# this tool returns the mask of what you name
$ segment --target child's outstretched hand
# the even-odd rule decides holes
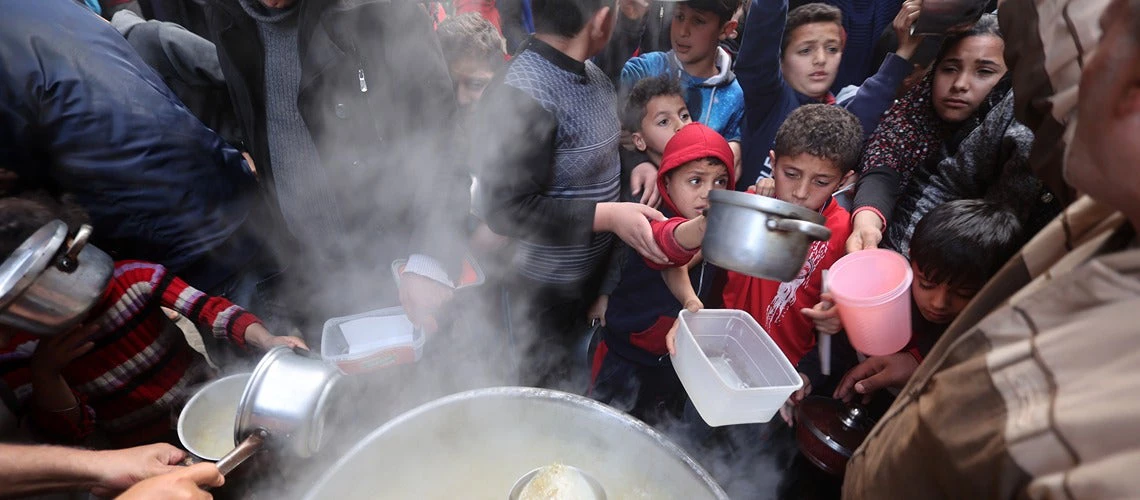
[[[838,313],[838,309],[834,305],[833,296],[829,293],[823,293],[821,296],[821,302],[817,304],[812,308],[807,308],[801,309],[801,313],[813,322],[816,330],[820,333],[832,335],[837,333],[843,328]]]
[[[771,197],[775,197],[775,182],[773,178],[762,178],[752,187],[751,191],[761,196]]]
[[[834,398],[849,402],[858,394],[862,396],[862,403],[869,402],[874,392],[887,387],[903,387],[914,373],[919,365],[918,361],[909,352],[905,351],[889,355],[870,357],[852,369],[843,377],[833,395]]]
[[[94,343],[88,340],[92,335],[98,331],[98,325],[94,324],[76,326],[69,331],[59,335],[40,339],[29,363],[29,369],[35,374],[43,376],[58,376],[66,366],[76,359],[90,352],[94,348]]]
[[[591,323],[596,322],[602,326],[606,325],[605,315],[608,309],[608,305],[609,295],[600,295],[587,311],[587,320],[591,322]]]
[[[672,326],[668,332],[665,339],[667,350],[671,356],[676,354],[676,350],[675,345],[676,336],[679,325],[679,320],[675,320]]]
[[[264,326],[258,323],[254,323],[247,328],[245,334],[246,342],[250,345],[264,351],[277,346],[286,346],[292,348],[300,348],[309,350],[309,348],[302,338],[291,336],[275,336],[268,331]]]
[[[799,374],[804,382],[803,386],[800,390],[796,391],[780,409],[780,417],[790,426],[794,426],[795,422],[795,407],[812,392],[812,386],[809,378],[804,373],[800,372]]]
[[[895,53],[900,57],[907,60],[911,59],[923,39],[923,36],[916,36],[911,34],[913,26],[920,14],[922,5],[922,0],[906,0],[902,5],[892,24],[894,30],[898,39],[898,47]]]
[[[639,203],[656,208],[661,201],[661,197],[657,187],[658,171],[657,167],[653,164],[649,162],[643,162],[635,167],[632,171],[630,176],[631,194],[635,196],[640,196]]]

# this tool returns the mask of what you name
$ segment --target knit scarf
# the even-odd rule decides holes
[[[892,169],[900,173],[900,186],[906,186],[914,171],[933,156],[942,152],[944,143],[953,152],[961,141],[982,122],[990,110],[1003,98],[1010,87],[1007,76],[994,87],[971,117],[960,123],[947,123],[938,116],[933,105],[932,93],[934,76],[933,67],[918,85],[912,88],[887,111],[875,132],[869,140],[861,160],[860,172],[864,173],[872,168],[884,167]]]

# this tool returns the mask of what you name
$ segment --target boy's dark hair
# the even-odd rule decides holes
[[[795,8],[789,12],[784,29],[781,47],[781,53],[786,52],[791,36],[795,29],[807,24],[822,23],[835,23],[843,30],[843,15],[841,10],[834,6],[822,3],[808,3]]]
[[[722,26],[733,18],[736,12],[741,6],[742,0],[688,0],[683,3],[696,11],[711,12],[717,16]]]
[[[777,132],[775,142],[774,151],[776,158],[806,154],[832,161],[843,175],[854,169],[860,158],[863,147],[863,131],[861,123],[853,114],[837,106],[822,104],[808,104],[798,108],[787,117]]]
[[[964,39],[976,36],[989,35],[995,36],[999,38],[1003,38],[1000,29],[997,16],[993,14],[984,14],[967,30],[949,35],[944,40],[933,64],[937,66],[951,49],[958,45]]]
[[[629,92],[622,113],[622,127],[629,132],[641,132],[641,121],[646,117],[648,103],[656,97],[665,96],[674,96],[683,97],[679,81],[667,75],[649,77],[638,81]]]
[[[472,12],[456,16],[449,17],[439,25],[436,32],[439,39],[444,57],[449,65],[453,64],[462,59],[474,59],[485,63],[493,68],[503,64],[506,53],[505,41],[493,24],[477,13]]]
[[[953,287],[981,288],[1019,249],[1022,243],[1022,226],[1017,216],[1002,204],[979,199],[964,199],[945,203],[930,211],[916,226],[910,244],[910,258],[926,280],[936,283],[945,283]]]
[[[610,7],[616,10],[616,0],[531,0],[531,8],[535,31],[538,33],[551,34],[569,38],[576,36],[585,26],[588,20],[603,7]],[[615,10],[613,15],[620,15]]]
[[[87,222],[87,216],[78,206],[65,197],[63,201],[56,200],[42,193],[25,193],[18,196],[0,198],[0,261],[9,257],[19,246],[44,225],[58,218],[66,223],[72,232],[77,231],[80,225]]]

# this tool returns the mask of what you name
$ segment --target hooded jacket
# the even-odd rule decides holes
[[[624,245],[617,250],[626,253],[621,273],[621,280],[610,296],[606,316],[605,342],[608,349],[629,360],[650,366],[667,364],[665,337],[682,307],[667,286],[657,265],[651,264]],[[680,213],[666,188],[665,182],[671,172],[694,160],[710,157],[717,157],[728,169],[728,189],[733,189],[735,176],[731,151],[726,141],[713,130],[699,123],[693,123],[681,129],[666,146],[658,180],[658,188],[662,194],[663,212],[668,216]],[[720,270],[706,261],[690,270],[690,279],[697,294],[703,301],[714,298],[713,283]],[[656,241],[664,248],[680,248],[673,237],[673,230],[688,219],[681,217],[673,217],[666,221],[652,221]],[[696,251],[681,249],[680,253],[665,251],[677,266],[687,264]]]
[[[648,53],[630,60],[625,65],[621,73],[620,88],[629,90],[641,79],[666,75],[674,76],[680,81],[685,101],[693,120],[704,124],[720,133],[727,141],[741,141],[741,129],[744,118],[744,95],[732,69],[732,57],[722,48],[718,47],[716,67],[720,73],[708,79],[697,78],[685,72],[673,51]]]

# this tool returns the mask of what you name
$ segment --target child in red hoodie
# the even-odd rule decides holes
[[[679,410],[684,401],[684,391],[672,367],[665,345],[665,337],[682,306],[673,296],[663,279],[661,267],[650,263],[624,247],[615,250],[628,253],[622,266],[621,280],[609,298],[602,334],[603,340],[595,354],[590,395],[594,398],[652,423],[661,410]],[[661,247],[672,262],[689,263],[697,252],[700,236],[692,237],[701,230],[704,218],[701,214],[708,206],[708,193],[714,189],[733,189],[734,179],[733,165],[734,155],[726,140],[715,131],[700,123],[693,123],[685,126],[670,139],[665,147],[657,182],[663,203],[662,211],[672,219],[652,223],[657,241],[666,244]],[[713,295],[712,284],[719,270],[710,264],[702,263],[685,269],[685,279],[695,284],[694,295],[707,297]]]
[[[805,263],[795,279],[785,282],[761,279],[730,271],[723,294],[724,308],[748,311],[774,340],[793,365],[798,365],[801,358],[815,347],[817,330],[830,335],[839,331],[837,312],[822,301],[828,298],[822,291],[822,272],[845,254],[845,240],[850,233],[850,214],[833,199],[832,194],[853,175],[852,170],[859,160],[863,141],[862,129],[857,117],[842,108],[820,104],[803,105],[791,113],[779,129],[771,159],[774,166],[772,178],[763,180],[754,187],[757,193],[818,212],[826,219],[825,226],[833,232],[829,241],[819,241],[810,245]],[[691,303],[692,295],[677,293],[680,301]],[[792,398],[797,402],[810,390],[806,387]],[[671,335],[667,340],[669,351],[674,351]]]

